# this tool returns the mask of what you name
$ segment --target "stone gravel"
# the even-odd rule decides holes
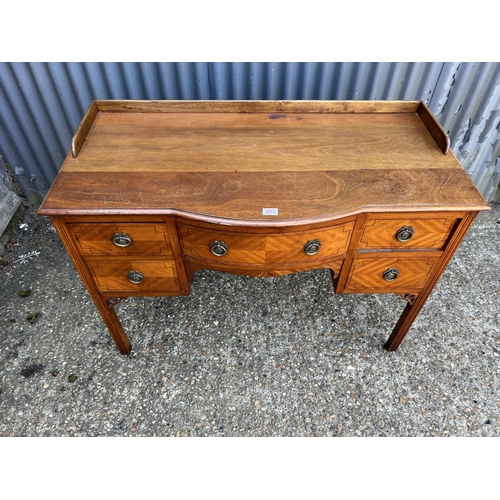
[[[494,204],[491,212],[480,214],[397,352],[389,353],[382,348],[405,304],[395,295],[334,295],[327,269],[273,278],[254,278],[207,271],[197,272],[188,297],[129,298],[115,307],[134,348],[130,357],[119,354],[50,221],[28,208],[25,217],[26,228],[10,246],[0,261],[0,436],[500,436],[500,205]]]

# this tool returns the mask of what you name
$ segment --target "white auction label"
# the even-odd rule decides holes
[[[262,214],[266,216],[278,216],[278,208],[263,208],[262,210]]]

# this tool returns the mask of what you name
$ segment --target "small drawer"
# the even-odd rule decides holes
[[[397,293],[402,293],[417,292],[421,289],[432,272],[439,259],[438,257],[432,258],[382,257],[374,258],[355,258],[351,267],[344,292],[347,293],[382,293],[386,292]]]
[[[67,225],[83,256],[150,255],[162,255],[171,256],[172,252],[168,236],[166,224],[154,223],[73,223]]]
[[[143,292],[180,292],[181,288],[178,275],[174,261],[156,261],[140,259],[121,259],[110,261],[96,261],[88,262],[88,266],[98,287],[101,292],[125,292],[133,294],[139,294]]]
[[[440,250],[444,248],[449,237],[457,222],[457,217],[429,218],[403,218],[399,217],[368,219],[364,226],[357,250],[382,249],[433,249]]]
[[[292,231],[285,229],[280,232],[264,232],[254,233],[228,230],[219,226],[215,226],[210,228],[179,224],[179,232],[183,254],[188,257],[200,260],[216,262],[223,265],[256,265],[263,266],[293,264],[306,265],[310,263],[322,262],[343,255],[347,250],[354,225],[354,221],[337,226],[304,231]]]

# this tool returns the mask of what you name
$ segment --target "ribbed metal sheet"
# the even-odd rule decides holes
[[[423,100],[428,104],[450,135],[453,150],[487,199],[500,201],[499,177],[500,163],[500,63],[217,63],[0,63],[0,153],[11,168],[30,197],[34,194],[45,195],[70,147],[71,138],[91,101],[95,99],[261,99],[382,100]]]
[[[464,168],[488,201],[500,201],[500,63],[456,63],[447,65],[436,88],[434,99],[431,103],[431,109],[450,136],[451,148]]]
[[[429,101],[441,71],[442,63],[265,63],[209,63],[211,99],[220,99],[307,100],[311,99],[330,100],[366,100],[415,99]]]

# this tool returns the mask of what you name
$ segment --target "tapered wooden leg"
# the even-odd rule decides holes
[[[128,355],[131,351],[131,345],[126,335],[119,319],[111,303],[106,299],[99,295],[95,296],[94,293],[90,293],[93,300],[96,305],[109,332],[121,354]]]
[[[412,324],[415,319],[424,305],[430,292],[426,294],[421,294],[416,297],[414,301],[408,303],[405,308],[384,347],[390,351],[395,351],[403,340]]]

